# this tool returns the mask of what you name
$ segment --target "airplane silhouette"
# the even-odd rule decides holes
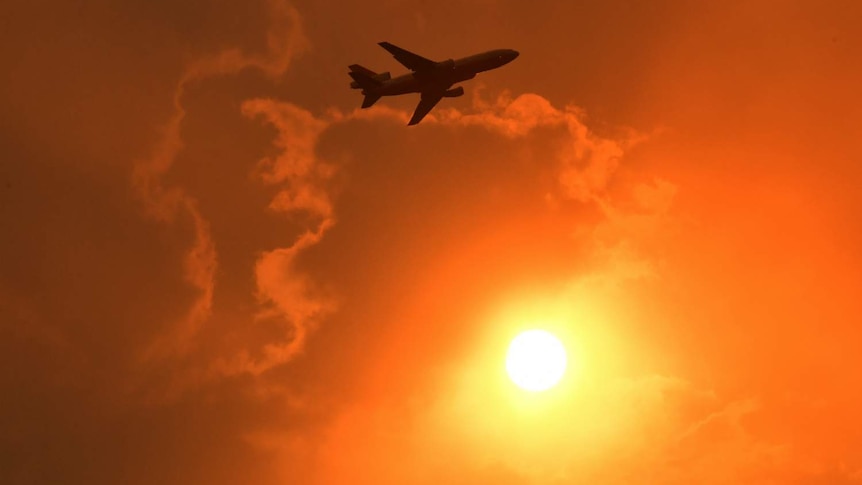
[[[436,62],[411,52],[387,42],[382,42],[378,44],[392,54],[395,59],[413,72],[392,78],[389,72],[377,73],[358,64],[349,65],[352,89],[361,89],[364,99],[361,108],[369,108],[383,96],[393,96],[411,93],[421,93],[421,99],[408,125],[414,125],[420,122],[443,97],[457,97],[464,94],[464,87],[451,88],[454,84],[474,78],[477,73],[501,67],[518,57],[519,52],[509,49],[501,49],[493,50],[455,60],[451,59]]]

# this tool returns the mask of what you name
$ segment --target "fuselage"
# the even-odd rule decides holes
[[[518,52],[510,49],[497,49],[455,60],[440,61],[435,68],[429,71],[413,72],[387,80],[372,90],[364,89],[362,94],[376,94],[382,96],[389,96],[413,93],[419,93],[437,89],[444,90],[453,84],[474,78],[477,73],[497,68],[509,63],[518,56]]]

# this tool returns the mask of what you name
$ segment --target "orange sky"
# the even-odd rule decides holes
[[[862,6],[856,2],[399,1],[107,2],[13,2],[0,8],[0,107],[0,483],[279,484],[862,483],[862,277],[861,168]],[[418,97],[387,98],[364,112],[346,74],[349,63],[400,73],[404,69],[374,43],[383,39],[440,60],[500,47],[520,50],[517,61],[465,83],[465,97],[445,100],[417,127],[404,126]],[[514,389],[503,373],[505,347],[518,330],[538,325],[556,332],[568,347],[573,365],[558,388],[533,396]]]

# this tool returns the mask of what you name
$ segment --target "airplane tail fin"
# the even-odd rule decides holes
[[[351,84],[351,88],[357,89],[361,88],[362,92],[365,96],[361,108],[368,108],[375,104],[380,98],[379,89],[385,82],[391,78],[389,72],[377,73],[358,64],[349,65],[350,70],[349,74],[354,81]]]
[[[355,80],[351,84],[351,88],[373,89],[382,85],[382,80],[378,74],[371,70],[357,64],[349,66],[350,69],[349,76]]]

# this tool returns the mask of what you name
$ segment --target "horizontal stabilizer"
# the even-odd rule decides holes
[[[376,73],[370,69],[364,67],[358,64],[349,65],[349,69],[353,72],[361,73],[361,74],[372,78],[376,77],[377,73]]]
[[[464,88],[460,86],[458,87],[446,90],[443,94],[444,97],[459,97],[464,95]]]
[[[379,100],[381,96],[376,94],[369,94],[364,97],[364,99],[361,108],[365,109],[370,107],[374,104]]]
[[[376,74],[368,70],[357,65],[352,65],[349,73],[350,77],[354,79],[355,85],[352,83],[350,87],[366,89],[373,89],[382,85],[382,81],[376,78]],[[358,67],[362,69],[354,69],[354,67]],[[371,74],[367,73],[371,72]]]

